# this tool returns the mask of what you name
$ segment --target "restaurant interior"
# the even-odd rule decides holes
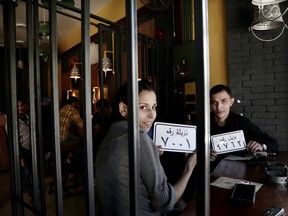
[[[65,168],[57,154],[59,134],[54,131],[49,140],[43,140],[42,123],[40,112],[43,98],[48,98],[54,115],[58,115],[59,110],[71,96],[78,97],[81,105],[80,111],[85,123],[97,111],[96,102],[104,98],[113,104],[118,88],[127,81],[133,84],[137,79],[148,79],[154,84],[157,94],[158,111],[156,121],[197,126],[197,142],[198,164],[204,171],[197,174],[198,188],[194,188],[197,194],[197,202],[192,201],[181,215],[197,215],[211,215],[229,215],[234,212],[244,215],[253,208],[255,215],[269,207],[266,201],[263,197],[273,189],[276,205],[288,211],[288,204],[276,196],[288,197],[287,180],[267,188],[265,183],[263,195],[259,202],[256,195],[256,203],[262,203],[245,211],[237,207],[227,207],[227,211],[219,207],[221,201],[231,193],[214,188],[210,189],[210,180],[215,180],[223,175],[236,178],[250,178],[251,183],[264,180],[261,176],[256,178],[253,174],[263,168],[263,164],[253,169],[236,163],[224,164],[210,177],[208,149],[210,142],[208,126],[210,110],[209,91],[211,87],[217,84],[229,85],[236,101],[232,108],[233,111],[248,118],[259,127],[276,139],[279,145],[279,157],[284,164],[288,164],[287,157],[283,156],[288,150],[287,140],[288,136],[288,52],[286,14],[288,3],[284,0],[239,0],[235,1],[215,0],[196,1],[192,0],[139,0],[133,1],[115,0],[87,1],[90,6],[85,8],[84,0],[58,0],[53,3],[47,0],[0,0],[0,167],[0,215],[98,215],[97,208],[94,203],[93,168],[84,173],[68,173],[66,180],[60,173]],[[14,133],[7,134],[7,128],[16,129],[18,125],[13,123],[17,116],[17,98],[25,98],[30,104],[30,119],[34,123],[31,136],[35,142],[35,156],[36,182],[40,185],[34,189],[39,193],[39,200],[31,204],[28,197],[19,188],[17,173],[19,161]],[[219,193],[225,194],[216,203],[212,200],[212,196]],[[243,169],[233,175],[228,174],[227,169]],[[52,146],[52,151],[47,154],[44,145]],[[87,163],[91,165],[89,161],[89,147],[87,147]],[[278,162],[276,157],[272,157],[271,162]],[[92,130],[90,122],[86,129]],[[58,123],[53,119],[56,129]],[[87,132],[87,141],[91,138]],[[243,170],[248,171],[241,176]]]

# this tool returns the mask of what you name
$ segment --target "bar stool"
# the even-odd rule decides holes
[[[65,196],[69,196],[76,195],[83,192],[83,190],[79,191],[77,189],[81,186],[79,183],[79,178],[81,178],[83,183],[84,182],[84,178],[83,169],[80,168],[82,168],[83,160],[80,159],[83,154],[81,147],[73,145],[62,145],[61,148],[61,154],[62,176],[62,183],[63,191],[66,193]],[[55,191],[55,180],[54,180],[47,193],[51,193]],[[73,188],[77,190],[76,192],[72,192],[71,189]],[[71,158],[68,156],[71,152],[73,152]],[[72,184],[70,180],[72,176],[73,178],[73,182]],[[68,158],[66,157],[69,157],[69,161]]]

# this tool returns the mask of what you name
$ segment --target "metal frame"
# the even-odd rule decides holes
[[[12,215],[23,215],[24,207],[29,209],[37,215],[46,215],[46,208],[43,181],[43,164],[38,168],[37,160],[43,156],[43,148],[36,152],[36,136],[41,143],[42,135],[42,126],[36,127],[36,116],[39,120],[39,125],[41,125],[41,116],[34,113],[40,113],[40,105],[35,106],[34,94],[36,93],[36,104],[40,104],[40,73],[39,58],[33,58],[33,52],[39,57],[39,46],[35,41],[33,45],[32,33],[34,29],[34,39],[38,42],[38,28],[35,24],[38,20],[38,12],[35,12],[33,25],[32,0],[27,0],[28,46],[29,87],[30,85],[29,98],[31,105],[31,134],[33,157],[33,180],[35,184],[33,189],[35,197],[33,208],[26,205],[23,201],[21,187],[19,159],[18,155],[19,149],[19,143],[17,119],[17,106],[16,101],[17,97],[16,74],[16,51],[15,14],[15,8],[18,2],[14,0],[0,1],[3,6],[5,43],[5,77],[10,81],[6,83],[7,95],[6,102],[7,106],[8,130],[8,140],[10,148],[10,154],[12,193]],[[55,0],[50,0],[49,4],[50,38],[50,62],[53,90],[52,94],[53,108],[53,119],[59,119],[58,71],[57,28],[57,5],[81,14],[82,60],[85,73],[84,78],[85,87],[83,96],[85,112],[84,111],[85,134],[86,181],[85,186],[87,204],[86,209],[86,215],[95,215],[93,180],[92,146],[92,128],[90,119],[91,107],[89,103],[91,96],[91,87],[90,61],[88,55],[90,47],[90,32],[88,26],[92,24],[89,20],[93,18],[107,24],[109,28],[122,29],[114,23],[89,13],[90,1],[81,0],[82,10],[66,6]],[[200,169],[206,171],[198,173],[200,186],[198,192],[197,215],[210,215],[210,209],[209,202],[210,198],[209,183],[209,139],[210,135],[209,102],[209,70],[208,13],[207,0],[194,2],[196,26],[196,53],[197,63],[196,67],[197,75],[197,115],[199,122],[197,129],[197,142],[198,162]],[[138,65],[137,58],[138,54],[137,43],[137,16],[136,1],[126,0],[127,34],[127,49],[128,59],[128,74],[129,110],[133,110],[129,116],[129,154],[131,171],[130,175],[131,189],[131,215],[139,215],[138,205],[139,163],[138,110],[137,106],[138,96]],[[64,215],[62,190],[59,121],[53,121],[55,148],[54,152],[56,163],[55,169],[56,173],[56,202],[57,215]],[[34,11],[38,11],[38,0],[34,0]],[[121,84],[123,77],[117,77],[117,84]],[[41,191],[39,198],[37,186],[39,182]],[[103,74],[99,81],[103,87]],[[119,48],[123,51],[123,46],[120,42]],[[102,27],[98,26],[100,32]],[[33,87],[36,81],[36,88]],[[147,75],[147,71],[142,72]],[[37,177],[40,176],[40,182]]]

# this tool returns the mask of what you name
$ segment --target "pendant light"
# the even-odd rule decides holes
[[[21,57],[21,46],[19,49],[19,58],[16,63],[16,67],[19,69],[24,69],[24,62]]]
[[[73,63],[73,66],[71,70],[70,71],[70,78],[75,79],[76,82],[78,80],[76,79],[81,79],[80,73],[79,70],[76,65],[80,64],[82,63],[75,62],[77,63]]]

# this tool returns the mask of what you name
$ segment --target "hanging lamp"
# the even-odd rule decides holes
[[[70,78],[75,79],[76,82],[78,80],[76,79],[81,79],[80,73],[79,70],[76,65],[78,64],[82,64],[80,63],[76,63],[78,62],[74,63],[72,69],[70,71]]]
[[[253,3],[254,7],[253,21],[250,27],[248,28],[256,38],[262,41],[267,42],[271,42],[277,39],[281,36],[285,29],[286,28],[288,28],[284,21],[282,17],[285,12],[286,14],[287,8],[283,14],[281,14],[279,3],[287,0],[252,0],[252,5]],[[275,29],[279,28],[282,27],[282,29],[279,34],[275,37],[271,39],[264,39],[256,35],[255,30],[259,31],[263,31]]]

